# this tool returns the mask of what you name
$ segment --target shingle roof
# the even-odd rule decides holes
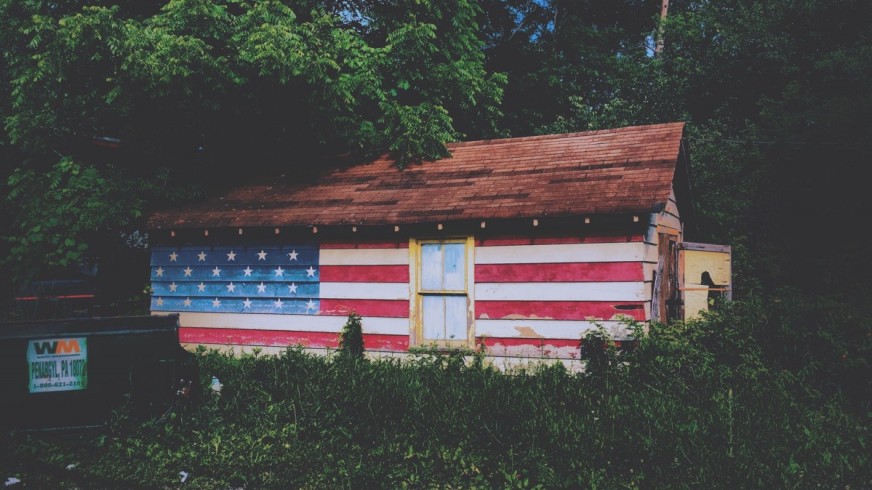
[[[447,145],[453,156],[438,161],[412,165],[399,171],[388,156],[350,167],[328,171],[313,181],[239,187],[221,196],[192,205],[155,213],[148,220],[151,229],[329,225],[387,225],[479,219],[524,218],[648,212],[668,201],[677,162],[684,123],[670,123],[587,132],[456,143]]]

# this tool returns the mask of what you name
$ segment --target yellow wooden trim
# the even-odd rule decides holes
[[[467,347],[474,348],[475,342],[475,297],[474,293],[475,289],[474,284],[475,245],[474,236],[466,236],[466,254],[467,258],[466,279],[466,283],[468,307],[467,330]]]
[[[409,273],[410,281],[410,345],[415,346],[420,344],[422,339],[422,324],[420,316],[420,301],[418,291],[418,275],[420,256],[418,241],[413,238],[409,238],[409,265],[410,269]]]
[[[474,236],[459,238],[443,238],[409,239],[410,269],[410,346],[416,346],[432,345],[438,347],[473,347],[475,338],[474,315]],[[428,243],[456,243],[465,245],[466,260],[464,290],[421,290],[421,246]],[[467,336],[465,340],[424,341],[423,332],[423,322],[421,317],[423,297],[427,295],[463,295],[467,297],[468,306],[467,329]]]

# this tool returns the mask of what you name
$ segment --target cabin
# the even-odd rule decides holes
[[[683,139],[683,122],[583,132],[448,144],[451,157],[398,169],[388,156],[355,165],[338,165],[313,176],[287,176],[264,183],[241,186],[218,197],[150,215],[152,314],[180,314],[180,341],[187,346],[281,349],[294,344],[317,350],[337,348],[338,334],[351,311],[363,316],[365,349],[370,353],[399,354],[417,346],[484,348],[489,357],[509,359],[549,358],[571,361],[578,357],[579,341],[585,332],[601,324],[616,341],[629,340],[628,321],[644,322],[690,318],[709,307],[714,296],[730,296],[730,247],[684,242],[685,226],[693,220],[688,158]]]

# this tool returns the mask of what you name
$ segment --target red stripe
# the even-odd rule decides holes
[[[505,237],[478,239],[475,242],[476,246],[499,246],[522,245],[570,244],[593,243],[614,243],[637,242],[643,241],[643,235],[606,235],[604,236],[580,236],[558,237]]]
[[[403,241],[401,242],[360,242],[356,243],[340,242],[323,242],[320,244],[320,248],[325,249],[408,249],[408,241]]]
[[[553,263],[531,264],[483,264],[475,266],[475,279],[476,283],[491,282],[511,283],[530,282],[605,282],[638,281],[645,280],[641,262],[602,262],[600,263]]]
[[[347,299],[321,299],[320,304],[320,315],[333,316],[347,316],[352,310],[363,317],[409,318],[409,301],[405,300],[369,300]]]
[[[604,319],[610,319],[616,315],[621,314],[641,321],[645,321],[645,312],[642,302],[627,302],[623,303],[603,302],[544,301],[476,301],[475,306],[476,317],[482,319],[544,319],[567,320],[585,320],[589,318]]]
[[[311,348],[338,348],[338,333],[234,329],[218,329],[182,327],[178,330],[180,343],[254,346],[275,346],[280,347],[298,345]],[[366,350],[408,351],[408,335],[364,334],[364,345]]]
[[[42,299],[90,299],[96,296],[92,294],[79,294],[77,295],[48,296],[38,296],[20,297],[16,297],[15,300],[22,301],[32,301]]]
[[[409,283],[409,266],[405,265],[322,265],[320,271],[320,278],[322,282],[371,282],[375,283],[390,282]]]

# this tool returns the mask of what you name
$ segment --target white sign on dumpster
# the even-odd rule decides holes
[[[27,358],[29,369],[29,393],[60,391],[82,390],[87,388],[87,342],[85,337],[78,338],[61,338],[32,340],[28,342]]]

